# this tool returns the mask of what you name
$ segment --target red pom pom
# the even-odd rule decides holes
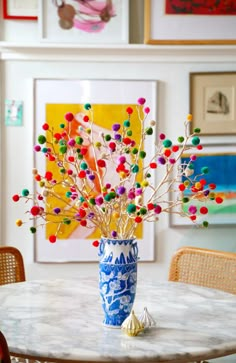
[[[30,211],[33,216],[37,216],[40,212],[40,208],[38,206],[34,206],[30,209],[32,210]]]
[[[95,247],[98,247],[100,243],[98,242],[100,241],[97,240],[93,241],[92,245]]]
[[[179,186],[179,190],[182,191],[186,190],[185,189],[185,185],[184,184],[180,184]]]
[[[202,145],[198,145],[197,148],[198,150],[202,150],[203,148],[203,146]]]
[[[125,145],[128,145],[133,141],[129,138],[125,138],[124,137],[123,142]]]
[[[47,130],[49,129],[49,125],[46,123],[42,125],[42,129],[46,131]]]
[[[43,196],[39,194],[37,198],[39,200],[43,200]]]
[[[82,179],[86,177],[86,172],[83,170],[81,170],[78,175],[80,179],[81,178]]]
[[[151,163],[150,164],[150,168],[153,169],[157,168],[157,163],[153,162]]]
[[[219,197],[216,197],[215,200],[217,204],[221,204],[223,202],[223,198]]]
[[[48,171],[45,173],[45,177],[47,180],[48,181],[52,180],[53,176],[52,172]]]
[[[48,157],[49,161],[55,161],[55,157],[52,155],[50,153]]]
[[[61,138],[61,134],[60,133],[56,133],[55,132],[54,137],[56,140],[60,140]]]
[[[81,208],[80,210],[79,208],[79,214],[81,218],[82,218],[86,216],[86,211],[85,210]]]
[[[69,169],[68,168],[67,173],[68,175],[72,175],[73,174],[73,170]]]
[[[126,110],[126,111],[129,115],[133,113],[133,109],[130,107],[129,106]]]
[[[154,208],[154,204],[152,203],[148,203],[147,206],[148,210],[153,210]]]
[[[81,226],[85,227],[87,225],[87,221],[85,220],[81,220],[80,223]]]
[[[86,147],[85,149],[84,147],[80,149],[80,153],[83,155],[86,155],[87,151],[88,151]]]
[[[103,159],[99,159],[98,161],[97,159],[97,165],[100,167],[105,167],[106,165],[105,161]]]
[[[196,215],[191,215],[190,218],[192,221],[195,221],[197,217]]]
[[[37,181],[40,181],[41,179],[41,177],[38,173],[35,177],[36,182]]]
[[[210,183],[209,186],[210,189],[213,190],[216,188],[216,184],[212,183]]]
[[[177,145],[173,145],[172,150],[173,152],[177,152],[179,150],[179,146]]]
[[[64,118],[69,122],[73,121],[74,117],[74,115],[70,112],[69,112],[65,114]]]
[[[69,156],[68,159],[68,161],[73,162],[74,162],[75,158],[74,160],[74,156]]]
[[[49,236],[49,240],[51,243],[55,243],[56,241],[56,236],[55,235],[51,235]]]
[[[201,207],[200,209],[200,213],[203,214],[207,214],[208,212],[208,208],[206,207]]]
[[[136,224],[137,223],[141,223],[142,222],[142,218],[140,216],[136,216],[135,219]]]
[[[89,120],[89,118],[86,114],[83,118],[84,123],[85,122],[88,122]]]
[[[115,142],[111,142],[109,143],[109,147],[111,150],[115,150],[116,148],[116,143]]]
[[[171,155],[171,150],[170,149],[166,149],[164,152],[165,156],[168,157]]]
[[[20,201],[18,200],[20,199],[19,195],[16,194],[15,196],[14,194],[12,198],[14,202]]]

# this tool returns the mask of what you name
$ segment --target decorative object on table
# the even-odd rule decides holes
[[[105,315],[104,321],[104,325],[116,327],[120,327],[122,323],[130,313],[135,298],[137,278],[137,270],[138,252],[137,243],[134,238],[122,240],[122,239],[101,238],[99,248],[100,261],[99,266],[99,279],[100,293],[102,300],[102,304]]]
[[[156,326],[156,322],[155,321],[151,315],[148,311],[147,307],[144,307],[144,310],[142,314],[140,315],[139,320],[142,324],[144,327],[145,328],[149,328],[155,326]]]
[[[236,1],[203,0],[145,0],[144,11],[144,42],[148,44],[160,44],[165,45],[172,44],[201,44],[205,45],[214,44],[236,44],[235,30],[236,24]]]
[[[41,0],[39,4],[39,28],[41,35],[41,39],[46,41],[75,43],[79,44],[124,43],[128,43],[129,1],[115,0]]]
[[[76,135],[72,135],[72,127],[76,116],[68,110],[64,117],[64,122],[59,124],[58,129],[51,129],[47,123],[42,124],[43,133],[39,135],[34,150],[50,162],[45,174],[33,168],[33,176],[38,186],[33,194],[25,187],[20,194],[13,195],[13,201],[18,202],[21,198],[30,205],[27,212],[29,219],[34,221],[34,225],[29,228],[32,234],[46,224],[57,225],[55,232],[47,237],[53,245],[60,237],[60,232],[73,222],[84,228],[99,227],[102,238],[93,242],[94,247],[100,246],[101,263],[100,268],[100,284],[105,314],[105,324],[115,327],[122,324],[125,314],[131,311],[135,294],[136,270],[138,247],[133,241],[139,226],[143,223],[157,222],[162,213],[174,213],[195,223],[207,227],[208,223],[205,219],[208,209],[205,205],[206,200],[220,205],[224,199],[214,193],[215,184],[206,182],[204,176],[210,171],[205,164],[198,175],[194,175],[194,163],[197,157],[193,152],[202,148],[199,137],[200,129],[196,128],[193,134],[188,135],[188,127],[193,117],[189,114],[185,123],[185,136],[179,136],[175,144],[161,132],[153,155],[148,155],[144,149],[144,140],[148,140],[155,131],[156,122],[149,119],[150,107],[146,105],[146,98],[140,97],[137,101],[137,105],[127,107],[125,119],[114,122],[109,132],[100,132],[96,137],[93,129],[94,121],[93,106],[89,103],[84,104],[84,112],[79,114],[84,124],[79,126]],[[137,109],[140,126],[140,136],[139,143],[134,142],[132,119],[135,107]],[[189,160],[181,164],[178,162],[187,150],[192,152]],[[152,181],[151,177],[157,170],[162,175],[156,186]],[[90,146],[93,154],[92,163],[87,161],[85,157]],[[178,191],[174,199],[169,199],[170,190]],[[200,208],[193,205],[195,198],[202,202]],[[105,182],[106,173],[111,178],[113,172],[116,177]],[[182,196],[185,190],[189,191],[189,196]],[[16,225],[21,226],[24,221],[18,220]],[[185,205],[189,206],[181,210],[177,207]],[[56,167],[56,172],[52,172],[51,166]],[[95,185],[98,185],[98,192],[95,192]],[[198,219],[203,215],[205,220]],[[57,207],[53,201],[57,201]],[[124,250],[120,250],[123,244]]]
[[[190,110],[193,116],[193,123],[191,126],[191,131],[194,130],[196,119],[201,130],[201,135],[236,135],[236,72],[201,72],[199,73],[190,73]]]
[[[123,322],[121,326],[121,328],[127,335],[131,336],[135,336],[137,335],[144,330],[144,328],[143,324],[139,321],[134,312],[134,310],[132,310],[130,314],[128,316]]]
[[[3,0],[2,4],[3,8],[3,18],[5,19],[18,20],[37,20],[38,6],[38,0]]]
[[[6,101],[5,99],[5,125],[8,126],[22,126],[23,120],[23,103],[22,101],[12,100],[7,99]]]

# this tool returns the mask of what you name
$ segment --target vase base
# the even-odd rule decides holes
[[[112,325],[104,323],[103,322],[103,326],[107,328],[116,329],[121,329],[121,326],[119,325]]]

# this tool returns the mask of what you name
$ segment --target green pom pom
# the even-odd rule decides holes
[[[134,173],[138,173],[139,171],[139,166],[135,164],[131,166],[131,171]]]
[[[82,196],[81,195],[79,199],[81,201],[79,202],[84,202],[85,200],[86,199]]]
[[[132,151],[132,154],[137,154],[138,153],[138,149],[136,148],[135,147]]]
[[[110,197],[113,199],[117,198],[116,197],[116,193],[112,191],[112,192],[109,193]]]
[[[182,143],[184,141],[184,137],[183,136],[179,136],[177,139],[179,143]]]
[[[66,145],[66,140],[62,139],[59,141],[59,145],[64,146],[62,145]]]
[[[65,126],[65,124],[63,123],[58,126],[63,129]]]
[[[201,131],[201,129],[199,128],[195,128],[194,131],[194,133],[200,133]]]
[[[204,174],[208,174],[209,170],[210,169],[206,166],[205,166],[201,168],[201,172]]]
[[[151,176],[150,172],[149,174],[148,172],[146,175],[146,178],[150,178]]]
[[[144,151],[140,151],[139,156],[142,160],[143,159],[146,157],[146,152]]]
[[[77,157],[80,161],[81,160],[83,159],[83,155],[82,154],[78,154]]]
[[[69,191],[68,190],[65,194],[67,198],[70,198],[72,194],[73,193]]]
[[[136,188],[140,188],[141,186],[141,185],[138,181],[135,185]]]
[[[191,163],[188,165],[188,169],[193,170],[194,169],[194,165],[195,164]]]
[[[127,207],[127,212],[131,214],[131,213],[135,213],[136,209],[136,205],[134,204],[129,204]]]
[[[199,145],[200,141],[200,138],[198,136],[194,136],[192,139],[192,143],[194,146]]]
[[[183,203],[188,203],[189,202],[189,198],[188,197],[184,197],[182,200]]]
[[[88,167],[87,163],[86,162],[82,162],[80,165],[80,167],[82,170],[86,170]]]
[[[125,127],[130,127],[130,121],[129,120],[125,120],[123,124]]]
[[[59,152],[62,154],[65,154],[67,151],[67,146],[64,145],[59,148]]]
[[[204,222],[202,223],[203,227],[207,228],[209,225],[210,224],[206,221],[202,221]]]
[[[89,202],[91,205],[95,205],[96,204],[95,199],[96,198],[91,198],[90,197]]]
[[[36,228],[34,227],[30,227],[31,234],[32,232],[33,234],[36,233]]]
[[[172,146],[172,141],[168,139],[167,139],[163,141],[163,146],[166,148],[168,148]]]
[[[76,144],[81,145],[83,144],[83,138],[79,136],[78,135],[75,139]]]
[[[106,194],[104,197],[105,201],[109,202],[112,198],[111,198],[110,194]]]
[[[86,110],[90,110],[91,108],[91,104],[87,103],[84,105],[84,107]]]
[[[126,132],[127,136],[132,136],[132,130],[129,130]]]
[[[40,135],[39,134],[38,139],[39,144],[44,144],[46,141],[46,137],[44,135]]]
[[[60,173],[63,174],[67,173],[66,172],[66,170],[67,169],[64,168],[60,169]]]
[[[149,128],[147,128],[145,132],[146,132],[147,135],[152,135],[153,134],[153,130],[150,126]]]
[[[147,213],[147,209],[145,208],[140,208],[140,213],[141,215],[145,215]]]
[[[128,147],[124,149],[124,151],[127,155],[128,154],[130,153],[130,149]]]
[[[111,135],[108,134],[104,136],[105,141],[110,141],[111,139]]]
[[[71,220],[67,218],[64,218],[63,221],[63,223],[67,225],[71,224]]]
[[[22,192],[22,196],[26,197],[27,196],[29,195],[29,190],[27,189],[23,189]]]
[[[44,153],[47,153],[48,149],[48,148],[45,147],[40,150]]]

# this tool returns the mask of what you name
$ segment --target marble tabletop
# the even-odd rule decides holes
[[[11,353],[40,358],[46,360],[56,360],[112,362],[190,362],[236,353],[236,296],[219,291],[187,284],[168,282],[157,282],[139,281],[134,307],[135,315],[140,316],[145,306],[156,321],[156,326],[145,330],[136,337],[129,337],[120,329],[113,329],[103,326],[102,322],[103,318],[98,289],[98,282],[96,278],[92,279],[81,278],[81,280],[38,280],[0,286],[0,328],[7,337]]]

